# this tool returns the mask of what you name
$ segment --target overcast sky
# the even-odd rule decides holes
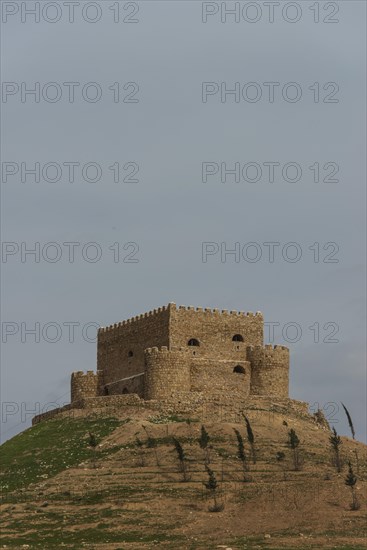
[[[74,22],[69,22],[71,7],[62,2],[42,2],[39,22],[17,2],[2,2],[2,274],[2,427],[3,441],[29,426],[33,411],[68,402],[71,371],[96,369],[95,327],[108,325],[173,301],[179,304],[262,312],[275,331],[267,327],[265,340],[291,347],[290,395],[323,409],[341,434],[349,433],[340,405],[342,400],[352,413],[358,438],[365,440],[366,377],[365,362],[365,120],[366,4],[360,1],[320,2],[318,14],[312,2],[280,2],[271,8],[265,2],[238,3],[238,14],[221,13],[221,3],[186,1],[82,2],[74,6]]]

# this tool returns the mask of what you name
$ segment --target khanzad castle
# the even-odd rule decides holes
[[[283,346],[263,345],[264,322],[262,313],[241,312],[195,307],[178,306],[171,304],[98,330],[97,370],[84,373],[80,371],[71,374],[71,405],[35,417],[35,422],[71,408],[104,409],[110,407],[136,406],[205,417],[220,413],[227,421],[234,420],[246,408],[266,408],[288,409],[296,408],[298,412],[307,413],[307,404],[289,399],[289,349]]]

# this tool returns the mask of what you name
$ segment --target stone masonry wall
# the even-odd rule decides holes
[[[220,394],[225,397],[230,401],[235,395],[244,399],[249,396],[250,392],[251,374],[251,366],[249,362],[243,361],[217,360],[196,358],[191,360],[190,379],[191,392],[203,392],[208,395],[215,393]],[[246,372],[234,372],[234,367],[240,367]]]
[[[172,304],[170,310],[170,322],[169,327],[171,348],[187,347],[189,339],[197,339],[201,345],[197,348],[192,347],[192,352],[201,357],[246,360],[246,347],[252,345],[263,345],[263,317],[261,313],[242,312],[203,308],[186,307],[182,306],[178,307]],[[233,335],[241,335],[244,341],[232,341]]]
[[[158,399],[163,399],[171,396],[175,391],[190,392],[190,357],[186,350],[169,351],[167,347],[157,348],[146,349],[145,400]]]
[[[71,403],[79,400],[85,398],[93,397],[97,396],[98,376],[92,371],[88,371],[86,374],[81,371],[72,373],[71,378]]]
[[[264,347],[256,346],[247,348],[247,357],[252,366],[251,375],[251,394],[259,395],[276,396],[280,398],[288,398],[289,394],[289,349],[283,346],[277,346],[267,345]]]
[[[97,368],[102,374],[100,379],[99,394],[104,395],[104,385],[145,371],[145,364],[144,350],[151,346],[169,346],[169,305],[114,325],[99,330],[98,334],[97,357]]]
[[[144,378],[145,374],[144,372],[109,384],[105,386],[107,395],[135,394],[139,395],[140,397],[144,397]]]

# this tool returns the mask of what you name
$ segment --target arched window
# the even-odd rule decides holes
[[[238,373],[245,374],[246,373],[245,368],[239,365],[238,365],[234,367],[233,371],[234,373]]]
[[[235,334],[232,339],[232,341],[239,342],[243,342],[244,340],[242,335],[240,334]]]
[[[133,351],[129,351],[128,353],[128,357],[133,357]]]
[[[188,346],[198,346],[200,345],[198,340],[193,338],[191,338],[188,342]]]

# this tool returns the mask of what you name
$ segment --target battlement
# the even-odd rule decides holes
[[[258,311],[257,313],[233,310],[229,310],[223,309],[221,310],[217,308],[207,308],[181,305],[177,307],[173,307],[173,309],[177,309],[179,311],[188,311],[221,316],[219,315],[228,316],[228,315],[235,316],[248,317],[252,317],[256,316],[263,317],[262,313]],[[171,304],[174,306],[176,304]]]
[[[77,379],[82,379],[83,377],[90,378],[94,378],[96,375],[94,371],[85,371],[87,372],[81,371],[76,371],[71,374],[72,378]]]
[[[173,311],[187,311],[207,314],[211,315],[224,316],[251,317],[259,317],[263,318],[263,314],[259,311],[255,313],[250,311],[246,312],[242,311],[212,308],[208,308],[189,306],[182,305],[178,306],[173,302],[171,302],[167,305],[165,305],[122,321],[103,327],[99,327],[99,333],[111,332],[117,329],[140,321],[147,318],[154,317],[164,312]]]
[[[160,307],[127,319],[104,327],[100,327],[99,330],[100,333],[110,332],[122,327],[135,323],[148,318],[157,316],[163,312],[167,312],[172,306],[176,307],[174,303],[170,303],[170,304]]]

